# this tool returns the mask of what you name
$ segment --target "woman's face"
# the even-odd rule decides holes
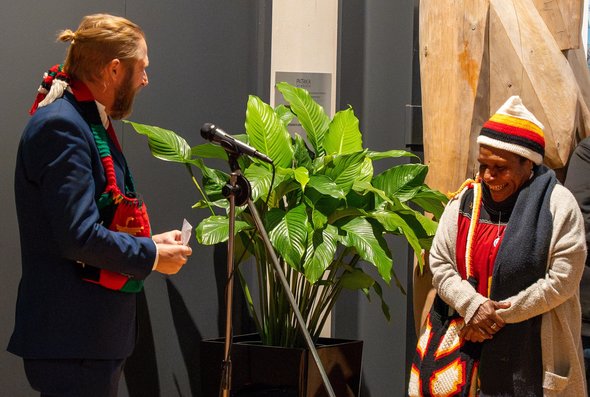
[[[533,166],[533,162],[508,151],[494,148],[480,144],[478,160],[480,165],[479,170],[479,175],[483,181],[489,188],[492,198],[496,202],[500,202],[505,200],[519,189],[530,177]]]

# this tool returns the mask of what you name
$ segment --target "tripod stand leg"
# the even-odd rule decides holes
[[[256,227],[262,238],[268,253],[272,261],[275,271],[281,282],[281,284],[285,292],[305,340],[308,348],[312,355],[317,366],[323,381],[325,389],[330,397],[336,397],[324,368],[308,330],[300,312],[298,306],[292,293],[283,271],[279,264],[279,262],[256,208],[252,201],[248,199],[247,204],[256,225]]]

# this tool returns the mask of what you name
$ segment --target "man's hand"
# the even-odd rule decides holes
[[[476,342],[482,342],[487,339],[491,339],[495,333],[505,326],[505,322],[495,311],[499,309],[506,309],[511,306],[511,302],[497,302],[492,300],[488,300],[479,306],[476,312],[469,322],[462,330],[460,336],[469,341]]]
[[[169,275],[176,274],[186,262],[188,258],[192,253],[192,249],[179,243],[177,244],[157,244],[158,254],[158,261],[155,270],[161,273]]]
[[[178,273],[189,257],[192,253],[192,249],[188,246],[183,245],[181,241],[181,233],[178,229],[152,236],[152,240],[157,244],[158,258],[157,265],[155,270],[163,274],[171,275]]]
[[[157,244],[176,244],[181,242],[181,231],[177,230],[173,230],[167,232],[155,235],[152,236],[152,240]]]

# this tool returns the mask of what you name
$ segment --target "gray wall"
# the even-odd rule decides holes
[[[412,65],[413,54],[414,4],[408,1],[374,0],[341,0],[341,22],[339,108],[352,104],[359,119],[365,147],[376,150],[405,149],[405,109],[407,104],[412,104],[412,86],[414,71]],[[382,314],[377,297],[369,302],[363,294],[349,293],[338,305],[335,312],[335,323],[336,337],[364,339],[362,391],[362,397],[403,396],[406,388],[408,356],[412,357],[415,345],[412,325],[409,330],[406,324],[413,324],[411,308],[411,283],[406,282],[411,273],[407,270],[412,262],[408,257],[408,246],[402,240],[390,240],[395,270],[407,293],[403,295],[394,284],[384,290],[384,296],[390,307],[391,321],[387,322]],[[385,162],[381,164],[375,163],[376,173],[393,164]]]
[[[198,132],[203,122],[216,122],[231,132],[242,132],[247,95],[253,93],[265,98],[268,94],[268,38],[270,0],[233,0],[229,2],[214,0],[170,1],[108,0],[97,2],[67,0],[57,3],[22,0],[18,2],[3,1],[0,17],[0,70],[5,70],[0,99],[1,140],[0,175],[0,254],[4,259],[0,267],[2,290],[0,297],[0,345],[5,346],[12,330],[16,292],[20,273],[20,255],[12,186],[16,146],[42,74],[47,68],[63,59],[66,45],[54,41],[56,32],[64,28],[75,28],[83,15],[95,12],[109,12],[126,16],[141,25],[147,33],[150,62],[149,72],[150,84],[139,96],[131,120],[173,129],[194,145],[202,142]],[[366,146],[373,148],[404,148],[404,106],[412,101],[412,26],[413,5],[409,2],[385,0],[341,0],[340,109],[351,103],[360,119]],[[149,309],[148,330],[153,334],[157,371],[156,379],[147,379],[154,387],[147,396],[196,395],[199,379],[194,358],[198,351],[198,340],[222,335],[218,318],[220,307],[216,278],[225,265],[223,260],[214,261],[214,250],[193,244],[195,254],[180,274],[169,278],[153,275],[146,284],[146,298]],[[384,292],[392,311],[392,322],[383,319],[378,301],[367,302],[364,296],[347,294],[335,313],[335,336],[364,339],[363,397],[402,396],[405,388],[406,342],[407,299],[393,286]],[[142,137],[119,124],[118,131],[138,187],[149,204],[154,231],[180,227],[184,217],[196,226],[200,216],[189,207],[199,198],[184,168],[152,158]],[[0,353],[0,395],[25,397],[36,395],[28,389],[19,360],[2,349]],[[408,257],[407,245],[394,240],[394,266],[402,282],[407,278]],[[120,396],[128,396],[126,385],[122,384]]]

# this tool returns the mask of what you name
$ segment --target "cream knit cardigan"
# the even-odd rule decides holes
[[[583,356],[581,344],[581,312],[579,300],[579,284],[585,266],[586,248],[583,219],[576,201],[571,193],[558,183],[554,188],[550,200],[550,210],[553,217],[553,229],[549,250],[546,276],[519,293],[505,300],[511,302],[511,308],[499,310],[498,314],[508,323],[517,323],[542,314],[541,334],[544,396],[549,397],[558,396],[571,397],[586,396],[586,387]],[[441,298],[469,322],[480,305],[488,299],[478,293],[467,281],[463,280],[458,272],[455,259],[458,216],[462,193],[449,202],[440,221],[430,253],[430,266],[433,276],[433,284]]]

